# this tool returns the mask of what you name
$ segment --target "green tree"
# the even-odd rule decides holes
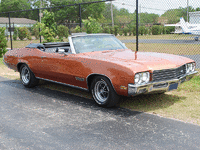
[[[46,42],[52,42],[56,41],[55,38],[57,34],[56,31],[56,25],[54,17],[54,13],[53,12],[49,12],[46,10],[45,10],[43,15],[42,22],[43,23],[37,23],[36,27],[39,29],[40,28],[41,30],[40,35],[44,37],[44,42],[43,40],[44,44]]]
[[[69,34],[69,30],[68,27],[67,27],[63,25],[59,25],[57,28],[58,31],[57,32],[58,36],[60,41],[63,41],[63,37],[66,37],[67,38]]]
[[[89,33],[98,33],[102,32],[102,28],[100,24],[100,23],[97,22],[96,19],[90,17],[86,20],[83,20],[83,22],[86,28],[86,32]]]
[[[0,7],[0,11],[3,12],[16,11],[20,10],[31,9],[31,2],[30,4],[29,0],[1,0]],[[33,17],[33,12],[29,12],[23,11],[25,12],[10,13],[11,18],[12,17],[19,18],[29,18]],[[8,14],[2,14],[1,17],[8,17]]]
[[[56,24],[54,14],[53,12],[48,12],[46,9],[43,13],[43,16],[41,22],[45,24],[45,26],[52,30],[55,34],[56,32]]]
[[[1,12],[16,11],[18,10],[31,9],[31,2],[30,4],[29,0],[1,0],[1,6],[0,4],[1,8]]]
[[[75,5],[77,6],[73,6],[62,8],[59,9],[54,11],[55,17],[57,23],[71,22],[73,23],[75,22],[79,22],[79,5]],[[91,4],[87,4],[81,5],[81,9],[82,19],[88,19],[88,17],[91,17],[97,20],[103,16],[102,13],[104,11],[105,7],[105,3],[95,3]],[[59,6],[68,5],[77,3],[89,2],[94,1],[96,0],[72,0],[68,1],[64,0],[49,0],[50,4],[50,6],[54,7]]]
[[[178,22],[180,21],[180,17],[181,17],[183,16],[186,21],[187,19],[187,7],[185,8],[180,7],[177,9],[171,9],[166,11],[161,17],[165,17],[168,21],[167,23],[173,24]],[[196,10],[190,6],[189,8],[189,12],[193,12]]]
[[[5,28],[0,28],[0,58],[5,54],[7,50],[6,49],[7,45],[7,41],[5,35]]]

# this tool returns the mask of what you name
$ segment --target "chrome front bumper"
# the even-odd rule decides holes
[[[173,90],[177,89],[180,84],[186,81],[189,81],[194,75],[198,73],[198,71],[194,71],[194,72],[188,74],[181,77],[182,78],[170,80],[164,81],[154,82],[150,82],[147,84],[142,85],[128,84],[128,96],[134,96],[139,94],[154,93],[164,92]]]

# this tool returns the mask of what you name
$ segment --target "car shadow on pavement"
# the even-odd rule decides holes
[[[76,105],[76,107],[82,107],[86,109],[90,109],[93,111],[99,111],[103,112],[108,113],[111,115],[116,115],[124,118],[137,115],[142,113],[143,112],[136,111],[132,111],[128,109],[119,107],[119,106],[114,107],[110,108],[99,107],[94,101],[95,100],[91,99],[74,95],[74,94],[67,93],[59,91],[41,87],[40,85],[33,88],[25,88],[21,83],[19,80],[15,80],[5,79],[4,81],[0,81],[0,82],[9,86],[15,91],[15,89],[18,90],[23,90],[23,92],[25,92],[32,93],[33,97],[35,95],[42,97],[47,97],[49,103],[53,102],[51,101],[52,99],[61,102],[61,104],[65,102],[69,103],[69,105]],[[84,91],[78,90],[81,92],[86,92]],[[62,85],[60,86],[64,86],[64,87],[66,86]],[[47,83],[42,83],[45,84]],[[16,95],[16,92],[15,93]]]
[[[114,114],[112,115],[117,115],[125,117],[136,115],[147,111],[153,111],[158,109],[165,108],[169,107],[178,101],[181,101],[187,98],[184,97],[175,95],[167,94],[156,94],[140,95],[133,97],[121,97],[121,100],[117,106],[112,108],[107,108],[99,107],[94,101],[91,97],[91,94],[85,91],[84,91],[77,89],[72,88],[67,86],[49,82],[43,81],[37,86],[33,88],[25,88],[21,83],[19,80],[8,80],[8,79],[1,82],[10,86],[19,89],[24,89],[25,91],[29,91],[38,95],[41,95],[46,97],[50,97],[51,99],[55,99],[59,101],[66,101],[72,104],[76,104],[76,105],[94,110],[99,111],[110,113]],[[138,110],[136,111],[133,110]]]

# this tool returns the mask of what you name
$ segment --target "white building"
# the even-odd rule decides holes
[[[195,11],[197,12],[189,12],[189,23],[192,24],[200,24],[200,11]]]
[[[35,23],[36,25],[37,21],[25,18],[10,18],[11,27],[25,27],[23,26],[28,27],[32,27]],[[0,17],[0,27],[6,27],[6,31],[5,32],[6,35],[10,35],[10,32],[8,31],[9,25],[9,18],[5,17]],[[12,33],[13,35],[13,32]]]

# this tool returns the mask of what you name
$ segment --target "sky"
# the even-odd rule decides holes
[[[187,8],[187,1],[188,1],[190,7],[191,5],[194,8],[200,7],[200,0],[144,0],[138,0],[139,6],[139,12],[155,13],[156,14],[162,15],[165,11],[169,9],[173,9],[181,7],[185,8],[186,6]],[[112,2],[117,8],[125,8],[129,10],[129,12],[133,13],[135,11],[136,7],[136,0],[116,0]]]

